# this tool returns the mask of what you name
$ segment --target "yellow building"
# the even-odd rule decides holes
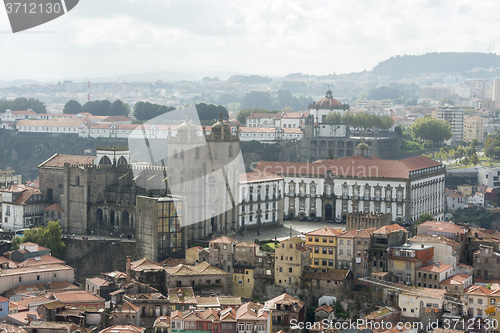
[[[246,298],[252,298],[253,291],[254,285],[254,268],[235,266],[233,268],[233,296],[241,297]]]
[[[488,306],[485,310],[485,314],[486,318],[492,319],[496,319],[500,324],[500,289],[497,289],[487,296],[489,297],[488,302]]]
[[[280,286],[289,287],[294,286],[298,287],[301,283],[301,279],[305,266],[310,266],[310,248],[306,246],[304,240],[297,237],[293,237],[279,243],[279,247],[275,251],[275,284]]]
[[[484,143],[484,119],[479,116],[469,116],[464,119],[463,132],[463,138],[465,142],[469,142],[475,139],[480,143]]]
[[[343,233],[342,230],[324,227],[305,234],[306,238],[306,245],[311,248],[311,266],[315,268],[336,268],[336,260],[337,236]]]

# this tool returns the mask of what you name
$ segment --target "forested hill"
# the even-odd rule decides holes
[[[470,70],[474,68],[481,68],[500,67],[500,56],[493,53],[479,53],[465,52],[461,53],[455,52],[444,52],[440,53],[430,53],[422,55],[410,55],[396,56],[381,62],[372,69],[373,74],[386,76],[397,77],[419,75],[427,73],[445,73],[449,72],[462,73]]]

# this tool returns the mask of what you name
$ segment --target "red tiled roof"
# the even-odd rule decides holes
[[[303,235],[310,236],[337,236],[342,234],[342,231],[337,229],[331,228],[325,226],[325,227],[320,228],[306,233]]]
[[[238,242],[236,240],[231,238],[227,236],[222,236],[217,238],[216,238],[210,241],[209,243],[218,243],[229,244]]]
[[[464,283],[466,279],[467,279],[472,276],[468,274],[459,273],[445,280],[440,283],[442,285],[463,284]]]
[[[283,177],[277,175],[272,173],[265,172],[261,172],[257,170],[253,172],[240,174],[239,179],[240,183],[250,183],[255,182],[268,181],[283,180]]]
[[[55,203],[43,209],[46,211],[52,211],[63,212],[63,210],[59,202]]]
[[[382,226],[382,227],[374,231],[374,233],[381,234],[386,234],[400,230],[407,231],[406,229],[398,224],[392,224],[390,225]]]
[[[369,178],[387,178],[408,179],[410,171],[443,165],[424,156],[415,157],[398,161],[396,160],[385,160],[374,158],[368,158],[358,155],[331,160],[323,160],[310,163],[296,162],[280,162],[260,161],[254,169],[257,170],[269,172],[285,176],[307,176],[322,177],[329,172],[334,176]]]
[[[63,167],[67,163],[73,166],[78,165],[93,164],[93,160],[95,159],[95,156],[70,155],[59,154],[57,153],[41,164],[40,163],[39,167]]]
[[[443,272],[452,268],[454,266],[443,263],[438,263],[439,265],[433,264],[417,268],[416,270],[423,271],[425,271],[439,273]]]

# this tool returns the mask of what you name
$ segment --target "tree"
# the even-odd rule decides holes
[[[479,164],[480,161],[479,158],[475,152],[473,155],[471,155],[469,159],[470,163],[472,163],[475,167],[475,165]]]
[[[62,240],[62,229],[58,221],[49,221],[47,227],[39,226],[26,231],[22,237],[15,237],[12,242],[12,250],[18,249],[20,244],[27,242],[32,242],[44,247],[50,248],[51,253],[54,257],[61,258],[65,245],[65,244]]]
[[[22,111],[30,109],[37,113],[46,113],[46,108],[45,104],[41,101],[37,99],[31,98],[20,97],[12,101],[0,100],[0,112],[5,112],[5,110],[9,109],[13,111]]]
[[[422,213],[418,218],[415,223],[416,226],[420,225],[420,224],[425,222],[428,221],[433,221],[435,220],[434,216],[429,213]]]
[[[444,120],[441,120],[429,117],[424,117],[416,120],[411,127],[411,131],[414,136],[415,137],[425,141],[431,141],[437,144],[452,137],[452,133],[451,128],[449,123]]]
[[[120,116],[118,115],[128,116],[130,112],[130,107],[119,99],[117,99],[110,105],[108,114],[111,116]]]
[[[173,107],[168,107],[164,105],[153,104],[148,102],[143,102],[141,101],[134,104],[134,115],[138,120],[142,121],[149,120],[167,112],[171,111],[176,109]]]
[[[65,105],[63,111],[64,114],[76,114],[81,113],[82,108],[81,104],[77,101],[73,100],[69,100]]]

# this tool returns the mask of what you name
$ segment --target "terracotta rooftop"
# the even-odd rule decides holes
[[[359,155],[337,159],[316,161],[311,163],[295,162],[278,162],[262,161],[257,164],[255,170],[265,171],[284,176],[295,177],[304,176],[323,177],[326,173],[331,171],[332,176],[336,176],[362,178],[385,178],[408,179],[411,171],[441,166],[442,164],[424,156],[414,157],[402,160],[385,160],[374,158],[367,158]]]
[[[62,212],[64,211],[61,206],[59,202],[55,203],[43,209],[46,211],[53,211]]]
[[[401,230],[403,231],[407,231],[406,229],[398,224],[393,224],[389,225],[383,226],[378,229],[377,229],[372,233],[381,234],[389,234],[389,233]]]
[[[131,263],[131,269],[135,271],[158,270],[163,270],[163,266],[151,260],[146,258],[143,258],[138,260]]]
[[[51,157],[38,166],[41,167],[55,167],[59,168],[63,167],[67,163],[71,165],[78,165],[93,164],[93,159],[94,161],[95,156],[70,155],[65,155],[57,153]]]
[[[437,273],[445,272],[446,271],[453,268],[453,267],[454,266],[443,263],[435,263],[433,264],[420,267],[415,270],[422,271]]]
[[[464,293],[469,295],[486,296],[492,293],[492,290],[480,285],[472,285],[465,289]]]
[[[420,243],[424,243],[443,244],[448,245],[454,247],[455,247],[461,244],[447,237],[442,236],[432,235],[420,234],[408,239],[408,242],[413,243],[415,242]]]
[[[240,174],[239,178],[239,182],[242,183],[249,183],[266,181],[270,181],[283,180],[283,177],[277,175],[272,173],[266,172],[255,171],[253,172]]]
[[[227,236],[222,236],[211,240],[209,243],[229,244],[233,243],[234,244],[238,242],[236,240],[231,238]]]
[[[320,228],[306,233],[303,235],[310,236],[324,236],[333,237],[341,235],[343,233],[342,230],[331,228],[325,226],[325,227]]]
[[[104,329],[98,332],[101,333],[141,333],[146,331],[146,328],[139,327],[130,325],[116,325]]]
[[[465,280],[471,277],[471,275],[467,274],[459,273],[441,282],[440,281],[440,285],[453,285],[464,284]]]

